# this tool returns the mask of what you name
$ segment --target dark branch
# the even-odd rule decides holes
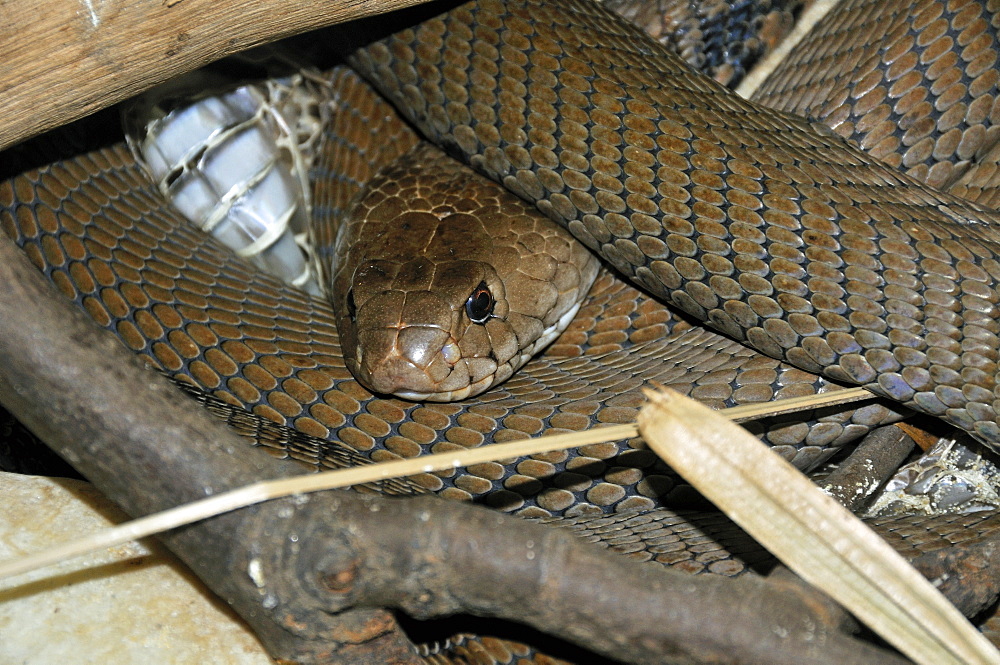
[[[342,492],[272,502],[183,528],[163,538],[169,547],[252,625],[275,657],[304,663],[353,662],[415,662],[415,655],[381,606],[399,607],[421,618],[459,612],[515,619],[615,658],[641,663],[685,662],[856,663],[903,663],[902,659],[851,639],[838,631],[842,614],[800,589],[749,577],[738,579],[696,578],[637,563],[587,545],[564,532],[467,505],[445,502],[433,497],[392,500]],[[63,299],[6,237],[0,236],[0,401],[131,515],[141,515],[295,469],[249,447],[201,410]]]
[[[302,468],[255,450],[193,403],[155,371],[147,368],[115,338],[98,327],[55,290],[6,236],[0,231],[0,394],[1,403],[130,515],[141,516],[270,477],[300,473]],[[256,631],[273,656],[306,663],[330,663],[331,647],[340,647],[337,662],[420,662],[388,613],[374,609],[335,616],[318,611],[303,621],[304,627],[270,605],[248,578],[246,565],[237,568],[233,561],[256,544],[239,540],[238,531],[248,524],[273,522],[281,508],[276,504],[232,513],[164,535],[161,539],[214,591],[227,601]],[[281,549],[285,542],[267,543],[265,549]]]
[[[860,510],[887,481],[912,451],[915,445],[913,440],[906,432],[894,425],[889,425],[874,430],[867,435],[844,462],[820,483],[820,487],[848,509],[854,511]]]

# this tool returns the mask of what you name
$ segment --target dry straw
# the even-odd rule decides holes
[[[128,522],[92,535],[17,559],[0,562],[0,580],[94,551],[115,546],[261,502],[293,495],[346,487],[422,473],[426,473],[572,448],[597,443],[627,439],[639,435],[635,424],[588,429],[584,431],[536,438],[463,450],[269,481],[260,482]],[[741,420],[870,398],[872,393],[856,388],[723,410]]]
[[[671,390],[646,391],[650,401],[639,414],[639,426],[646,443],[683,477],[800,577],[828,594],[896,648],[920,665],[1000,664],[1000,654],[937,589],[872,530],[832,498],[819,490],[809,479],[748,432],[712,410]]]

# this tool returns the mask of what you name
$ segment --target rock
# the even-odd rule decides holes
[[[28,665],[73,664],[244,665],[268,665],[272,662],[251,632],[228,607],[212,595],[182,564],[157,543],[145,541],[141,544],[132,543],[67,561],[8,580],[0,580],[0,662]],[[3,509],[0,513],[0,560],[20,557],[89,534],[128,518],[87,482],[0,473],[0,494],[3,498]]]

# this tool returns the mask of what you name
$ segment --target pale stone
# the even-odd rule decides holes
[[[129,544],[64,562],[19,577],[0,581],[0,662],[27,665],[76,664],[127,665],[268,665],[272,663],[255,637],[231,610],[209,593],[189,571],[157,543]],[[79,537],[125,520],[126,516],[85,482],[0,473],[0,560],[24,556]]]

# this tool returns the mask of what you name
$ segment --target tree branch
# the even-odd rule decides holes
[[[272,502],[206,521],[164,536],[166,544],[249,622],[275,657],[303,663],[354,662],[414,662],[415,656],[381,606],[399,607],[420,618],[463,612],[518,620],[606,655],[636,663],[689,662],[851,663],[906,662],[839,633],[841,613],[801,591],[755,578],[696,578],[633,562],[578,541],[568,533],[468,505],[445,502],[434,497],[392,500],[341,492]],[[9,239],[0,237],[0,401],[131,515],[140,515],[268,476],[293,472],[293,468],[249,447],[189,401],[55,291]]]
[[[4,233],[0,233],[0,356],[0,402],[36,434],[131,516],[143,515],[268,477],[301,473],[302,468],[253,449],[183,395],[163,377],[147,367],[108,332],[100,329],[53,288]],[[272,523],[284,508],[277,502],[229,514],[164,535],[163,540],[211,589],[228,602],[249,623],[275,657],[306,663],[330,663],[331,645],[341,649],[337,662],[378,662],[417,663],[410,642],[397,630],[390,614],[373,609],[333,616],[321,611],[307,617],[305,632],[279,608],[272,608],[249,578],[246,560],[239,568],[234,562],[253,545],[235,536],[245,524]]]

